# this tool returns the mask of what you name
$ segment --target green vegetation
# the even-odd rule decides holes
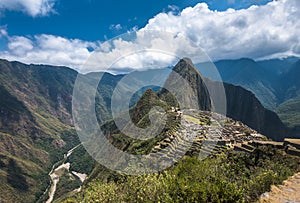
[[[287,155],[283,152],[269,147],[258,148],[253,154],[239,154],[228,151],[214,158],[209,158],[202,161],[195,157],[184,157],[178,164],[163,172],[156,174],[133,176],[128,176],[118,175],[119,178],[109,179],[105,181],[96,179],[85,186],[83,191],[75,196],[68,199],[64,202],[252,202],[257,201],[261,194],[270,190],[271,185],[275,184],[279,184],[289,176],[300,170],[299,162],[300,158]]]
[[[80,187],[81,183],[79,179],[70,174],[66,169],[61,169],[63,170],[61,173],[59,181],[57,185],[57,187],[54,198],[55,199],[64,195],[69,192],[74,190]]]
[[[18,62],[8,62],[4,60],[0,60],[0,96],[1,94],[0,109],[1,113],[0,120],[0,153],[1,159],[0,166],[0,202],[34,202],[38,200],[43,201],[44,196],[41,197],[49,184],[50,179],[48,174],[52,167],[52,165],[62,158],[64,153],[79,142],[71,126],[71,104],[72,87],[76,77],[77,73],[71,69],[59,67],[26,65]]]
[[[0,104],[1,115],[0,120],[0,202],[33,202],[37,200],[44,201],[47,195],[41,196],[49,184],[49,178],[48,174],[53,164],[62,159],[64,152],[79,144],[79,140],[72,126],[71,104],[73,85],[78,72],[64,67],[38,66],[0,60],[0,93],[1,97]],[[202,162],[194,158],[186,158],[177,165],[158,175],[125,177],[108,170],[94,162],[81,146],[68,159],[71,164],[71,170],[83,173],[91,173],[87,182],[91,181],[79,198],[87,201],[102,198],[106,201],[108,196],[131,201],[144,202],[151,201],[150,196],[160,198],[167,202],[178,200],[187,201],[215,201],[218,197],[222,202],[239,201],[246,201],[256,199],[260,192],[268,188],[271,184],[276,183],[297,169],[293,164],[298,162],[291,158],[291,162],[286,163],[281,160],[287,160],[286,155],[279,154],[260,157],[243,155],[225,154],[215,159],[208,159]],[[174,131],[180,123],[176,119],[176,113],[167,113],[168,120],[163,132],[156,137],[147,141],[139,141],[131,139],[115,129],[115,124],[111,121],[102,126],[109,140],[118,148],[133,154],[145,154],[150,152],[156,144]],[[132,119],[137,126],[144,128],[150,125],[149,110],[154,106],[160,106],[166,111],[170,110],[170,106],[179,107],[172,95],[163,90],[157,94],[150,90],[143,95],[138,103],[131,111]],[[98,120],[100,124],[111,118],[111,113],[109,108],[111,95],[115,86],[123,76],[115,76],[108,74],[103,75],[101,89],[99,84],[95,109],[98,114]],[[78,186],[76,181],[66,175],[61,178],[56,198],[65,192],[64,187],[71,189]],[[194,90],[203,86],[201,78],[195,76],[194,71],[183,70],[183,76],[189,78]],[[268,119],[271,123],[264,123],[257,118],[263,118],[258,115],[255,119],[262,127],[267,126],[276,131],[276,120]],[[198,98],[203,107],[208,108],[210,104],[200,98],[205,98],[206,92],[200,92]],[[228,95],[229,99],[239,98],[239,95],[247,96],[249,94],[241,91],[241,94]],[[188,92],[182,90],[186,100],[195,92]],[[239,117],[242,111],[234,104],[234,109]],[[237,87],[231,87],[230,92],[236,92]],[[298,117],[289,118],[289,113],[286,118],[291,120]],[[233,167],[227,167],[226,163],[230,163]],[[91,187],[94,184],[96,188],[94,192]],[[203,174],[198,174],[200,170],[204,170]],[[135,193],[141,196],[135,199]],[[296,102],[289,111],[292,112]],[[89,78],[96,77],[94,73]],[[171,85],[177,82],[171,80]],[[245,104],[246,109],[252,109]],[[245,118],[250,117],[245,114]],[[154,201],[163,201],[158,199]]]
[[[186,121],[187,119],[187,121],[195,123],[196,124],[202,125],[206,124],[202,122],[198,119],[188,115],[185,115],[183,116]]]
[[[176,119],[177,112],[170,112],[171,107],[168,103],[158,97],[156,93],[153,90],[149,89],[142,96],[136,105],[136,106],[130,109],[130,113],[134,124],[141,128],[145,128],[150,126],[149,112],[153,107],[160,106],[166,112],[167,119],[164,128],[160,134],[153,138],[146,140],[142,140],[134,139],[123,134],[117,127],[113,120],[107,122],[103,124],[101,128],[104,133],[113,145],[121,150],[129,152],[133,154],[145,154],[150,153],[154,146],[160,141],[167,137],[170,133],[175,131],[179,127],[180,121]],[[119,117],[122,118],[122,113]]]
[[[86,152],[85,148],[81,145],[79,147],[74,150],[71,156],[67,158],[66,162],[68,162],[71,164],[70,171],[73,171],[81,173],[89,174],[92,170],[95,164],[95,162],[93,158]]]
[[[285,124],[291,129],[296,131],[298,128],[298,132],[300,128],[300,113],[299,115],[300,109],[300,97],[293,99],[286,102],[279,106],[279,107],[276,111],[284,123]],[[298,133],[299,135],[299,132]]]
[[[4,155],[0,155],[0,180],[1,184],[0,185],[0,192],[2,195],[0,199],[4,202],[30,202],[37,199],[43,192],[46,188],[49,182],[48,176],[46,171],[39,166],[33,162],[12,156]],[[39,181],[39,184],[35,184],[35,181]],[[18,194],[17,196],[15,190]]]

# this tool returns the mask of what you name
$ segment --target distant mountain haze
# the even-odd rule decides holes
[[[292,131],[292,136],[300,137],[299,127],[300,129],[300,117],[299,119],[300,112],[295,105],[299,103],[300,87],[298,76],[300,75],[300,60],[296,56],[283,59],[275,59],[259,61],[253,61],[255,60],[245,58],[236,60],[223,60],[215,62],[215,65],[220,76],[220,78],[216,77],[216,73],[211,71],[213,67],[208,63],[196,64],[195,66],[200,70],[204,77],[210,78],[214,80],[222,81],[240,86],[254,93],[261,103],[268,109],[278,112],[281,119]]]
[[[255,96],[252,92],[248,91],[241,87],[236,86],[226,83],[215,82],[209,79],[204,79],[199,73],[191,62],[191,61],[186,59],[182,59],[174,68],[173,70],[178,73],[184,78],[189,81],[190,86],[194,87],[193,89],[197,92],[199,107],[202,110],[211,110],[212,108],[211,103],[214,101],[208,101],[210,97],[209,93],[206,88],[210,88],[210,92],[218,92],[220,95],[220,86],[224,85],[224,89],[226,98],[226,115],[234,119],[241,121],[246,124],[250,127],[272,139],[277,140],[283,140],[284,137],[287,136],[288,131],[279,118],[275,113],[271,111],[266,109]],[[185,95],[189,94],[186,90]],[[242,63],[244,62],[242,59]]]
[[[47,187],[49,182],[48,174],[53,164],[59,160],[65,152],[78,144],[79,140],[74,129],[72,118],[72,101],[73,87],[78,73],[72,69],[65,67],[59,67],[43,65],[27,65],[17,62],[9,62],[5,60],[0,60],[0,150],[0,183],[0,199],[4,202],[10,201],[17,202],[33,202],[40,198]],[[271,101],[267,100],[263,103],[272,103],[274,98],[276,107],[284,101],[296,98],[294,102],[283,103],[284,107],[278,110],[283,119],[296,112],[292,110],[298,106],[297,100],[299,93],[299,81],[296,76],[299,70],[299,63],[292,63],[291,67],[283,73],[281,64],[277,73],[273,75],[280,77],[275,81],[282,81],[281,98],[270,75],[263,75],[270,70],[265,69],[261,70],[259,63],[249,59],[242,59],[235,61],[224,61],[216,63],[222,77],[235,85],[224,83],[227,100],[227,115],[248,125],[259,132],[275,140],[281,140],[285,137],[290,135],[286,133],[285,127],[275,113],[264,108],[256,97],[260,99],[267,98],[271,95]],[[209,95],[204,83],[209,83],[212,87],[222,84],[205,78],[206,73],[195,69],[190,59],[182,59],[173,69],[190,83],[193,92],[182,92],[187,97],[196,95],[200,109],[207,110],[211,109],[213,104],[209,99]],[[113,90],[124,75],[112,75],[108,73],[91,73],[84,76],[96,81],[98,74],[103,74],[96,96],[96,110],[100,124],[112,118],[110,107]],[[143,89],[132,101],[132,105],[137,102],[140,97],[147,89]],[[17,183],[7,176],[17,172],[19,174]],[[153,87],[156,92],[160,91],[157,87]],[[245,88],[237,87],[238,83]],[[247,90],[253,89],[254,94]],[[172,81],[169,75],[170,86]],[[142,111],[144,107],[138,106]],[[243,67],[239,72],[239,67]],[[283,91],[286,87],[288,91]],[[15,168],[11,171],[11,166]],[[254,82],[250,81],[251,77]],[[294,123],[298,121],[290,121]]]

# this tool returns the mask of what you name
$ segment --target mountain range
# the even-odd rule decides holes
[[[71,148],[80,143],[73,126],[72,115],[72,99],[73,87],[78,73],[72,69],[65,67],[58,67],[43,65],[26,65],[19,62],[9,62],[5,60],[0,60],[0,93],[1,97],[0,104],[0,140],[0,178],[1,182],[0,191],[0,199],[4,202],[28,202],[39,201],[49,183],[48,174],[54,164]],[[274,140],[280,140],[289,135],[285,127],[275,113],[265,108],[255,96],[262,98],[241,87],[225,83],[224,85],[227,101],[227,116],[243,122],[252,128]],[[194,67],[190,59],[182,59],[173,69],[187,80],[192,88],[193,93],[185,92],[186,96],[196,95],[200,110],[210,110],[213,104],[208,100],[209,96],[204,83],[208,83],[210,87],[216,88],[222,83],[203,78]],[[112,118],[110,107],[111,98],[114,88],[125,75],[112,75],[108,73],[90,73],[85,76],[91,80],[97,80],[97,74],[104,74],[97,90],[95,111],[99,114],[98,120],[100,124]],[[281,97],[277,96],[279,89],[270,93],[274,94],[277,101],[284,102],[278,98],[284,98],[287,102],[282,104],[279,108],[280,115],[286,114],[284,107],[288,109],[297,103],[289,104],[291,98],[298,97],[299,83],[296,76],[300,62],[292,64],[288,72],[282,73],[282,69],[278,70],[279,79],[290,76],[290,80],[285,82],[282,88],[287,87],[286,95]],[[226,67],[240,67],[244,64],[251,64],[246,69],[257,63],[248,59],[241,59],[241,65],[230,65]],[[244,78],[241,73],[234,78]],[[262,87],[269,87],[267,83],[263,83]],[[220,71],[224,78],[226,74]],[[226,62],[218,62],[221,64]]]
[[[204,76],[213,79],[240,86],[254,93],[261,103],[268,109],[277,112],[280,118],[283,122],[290,130],[294,136],[300,136],[299,128],[300,120],[299,104],[300,100],[300,91],[299,93],[300,85],[298,77],[300,70],[300,62],[299,58],[293,57],[283,59],[276,59],[260,61],[256,61],[246,58],[235,60],[222,60],[214,63],[220,77],[216,77],[217,74],[210,72],[212,64],[208,63],[197,64],[196,66]]]

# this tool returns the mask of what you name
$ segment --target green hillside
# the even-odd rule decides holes
[[[161,173],[139,176],[121,176],[107,182],[96,179],[86,185],[83,191],[75,196],[63,202],[132,202],[192,202],[253,202],[257,201],[261,194],[270,190],[271,185],[275,184],[279,184],[289,176],[300,170],[298,163],[300,159],[292,156],[287,155],[273,148],[258,148],[255,155],[239,154],[228,152],[221,154],[215,158],[210,158],[202,161],[197,157],[185,157],[176,165]]]
[[[27,65],[17,62],[10,62],[0,59],[0,109],[1,113],[0,120],[0,177],[1,181],[0,190],[0,199],[4,202],[25,202],[46,201],[48,194],[46,190],[50,184],[49,173],[54,164],[61,164],[63,160],[71,164],[71,170],[83,173],[89,174],[89,178],[86,182],[90,182],[94,179],[109,180],[118,180],[122,179],[119,175],[94,162],[82,146],[78,147],[71,156],[65,160],[64,155],[69,150],[80,143],[73,126],[72,115],[71,113],[73,86],[78,73],[71,69],[64,67],[57,67],[42,65]],[[160,106],[167,114],[167,122],[165,127],[159,135],[147,141],[137,140],[128,137],[118,130],[112,118],[110,107],[111,97],[115,87],[125,75],[113,75],[106,73],[90,73],[85,76],[88,80],[97,80],[100,74],[103,76],[98,88],[95,109],[98,117],[98,121],[110,142],[121,150],[136,154],[147,154],[155,148],[160,149],[170,141],[169,136],[175,133],[179,127],[178,112],[171,111],[172,107],[178,107],[178,103],[166,89],[159,90],[156,86],[152,88],[157,92],[145,88],[138,91],[131,100],[131,118],[137,126],[144,128],[150,125],[149,110],[154,106]],[[264,133],[273,139],[280,139],[285,135],[283,126],[276,114],[264,108],[252,93],[236,86],[225,84],[225,91],[227,98],[228,115],[236,120],[240,120],[256,130]],[[200,110],[210,110],[211,106],[208,93],[204,84],[204,80],[189,59],[182,59],[174,69],[180,74],[187,79],[192,90],[185,89],[181,92],[185,101],[198,100]],[[54,199],[58,201],[74,193],[73,190],[78,187],[78,180],[65,171],[61,178]],[[158,70],[138,73],[150,77],[154,77],[164,70]],[[171,85],[179,85],[177,81],[172,79],[172,74],[167,83]],[[205,119],[196,123],[205,125],[209,120]],[[188,122],[194,121],[193,117]],[[179,144],[183,140],[178,140]],[[219,85],[211,81],[215,85]]]
[[[292,99],[280,105],[276,111],[282,120],[292,131],[292,133],[298,136],[300,136],[300,113],[299,115],[300,109],[300,98],[298,97],[299,98]]]

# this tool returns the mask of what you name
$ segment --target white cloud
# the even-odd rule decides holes
[[[119,24],[113,24],[111,25],[110,25],[109,29],[112,30],[117,30],[118,31],[122,29],[122,26]]]
[[[50,35],[37,35],[32,37],[28,36],[6,36],[8,42],[6,51],[0,51],[0,57],[12,61],[16,60],[25,63],[60,65],[71,67],[81,72],[104,71],[110,68],[108,71],[113,72],[125,72],[121,69],[132,70],[138,70],[159,68],[173,65],[178,59],[175,55],[184,56],[188,56],[198,58],[199,50],[191,45],[187,39],[181,35],[175,36],[169,33],[154,31],[138,31],[136,35],[128,34],[123,35],[119,38],[114,39],[104,43],[95,42],[95,43],[83,41],[78,39],[67,39],[62,37]],[[92,54],[88,48],[97,49],[98,51]],[[179,48],[184,46],[186,49]]]
[[[37,35],[31,38],[30,37],[16,36],[7,36],[8,41],[7,50],[0,52],[0,57],[11,61],[15,60],[20,61],[24,63],[31,64],[29,63],[39,64],[62,65],[77,69],[81,69],[80,68],[88,58],[90,56],[89,47],[94,48],[98,47],[97,43],[88,42],[77,39],[68,39],[58,36],[48,35],[42,34],[44,35]]]
[[[75,68],[81,72],[102,71],[107,69],[114,62],[112,70],[122,72],[122,70],[157,68],[172,65],[181,57],[189,57],[196,63],[209,59],[206,55],[202,53],[201,48],[214,60],[225,59],[235,59],[245,57],[256,59],[282,57],[291,55],[300,56],[300,11],[300,0],[277,0],[262,6],[253,6],[247,9],[237,10],[229,9],[225,11],[211,11],[205,3],[200,3],[193,7],[189,7],[177,14],[171,13],[161,13],[151,19],[145,27],[137,31],[136,35],[127,35],[104,43],[88,42],[77,39],[67,39],[62,37],[50,35],[25,36],[10,36],[4,31],[8,40],[8,50],[0,52],[0,58],[5,58],[9,60],[16,60],[27,63],[39,63],[57,65],[63,65]],[[88,47],[99,50],[89,58],[90,54]]]
[[[210,10],[206,3],[200,3],[193,7],[189,7],[183,10],[178,16],[171,13],[161,13],[149,20],[144,29],[157,30],[161,30],[183,34],[200,46],[214,59],[249,57],[254,59],[271,57],[272,55],[282,56],[290,54],[298,55],[300,54],[296,47],[299,47],[300,39],[300,0],[281,0],[274,1],[262,6],[253,6],[247,9],[237,10],[230,9],[222,12]]]
[[[19,36],[15,36],[10,39],[10,43],[8,45],[8,49],[12,51],[13,54],[19,55],[23,55],[30,51],[34,48],[31,40],[25,37]]]
[[[100,48],[95,52],[84,67],[82,71],[103,71],[109,69],[110,72],[123,72],[122,69],[127,70],[135,70],[154,69],[166,67],[173,65],[181,58],[187,55],[195,61],[205,61],[209,60],[208,58],[199,47],[194,46],[187,38],[180,34],[174,35],[173,33],[156,31],[145,30],[145,31],[140,30],[135,34],[126,34],[116,39],[111,40],[105,43],[101,44]]]
[[[178,14],[174,14],[173,12],[161,13],[149,20],[148,24],[143,28],[137,31],[137,38],[129,42],[125,40],[115,40],[111,43],[111,47],[110,51],[98,52],[97,57],[102,59],[96,63],[102,68],[109,66],[109,62],[129,54],[128,60],[122,59],[122,63],[114,64],[118,68],[124,68],[133,67],[137,69],[149,68],[150,64],[155,64],[150,67],[162,67],[168,64],[172,66],[176,57],[168,57],[167,55],[155,53],[134,53],[142,48],[159,50],[163,50],[179,57],[189,56],[196,63],[209,59],[200,51],[199,47],[203,49],[212,60],[229,59],[235,59],[245,57],[256,59],[278,57],[282,57],[292,55],[300,56],[299,48],[300,40],[300,11],[300,0],[281,0],[279,1],[274,1],[262,6],[253,6],[247,9],[238,10],[230,9],[223,11],[211,11],[205,3],[200,3],[193,7],[188,7]],[[154,30],[161,31],[155,34],[144,32],[146,30]],[[175,33],[175,35],[168,34],[165,32]]]
[[[174,5],[168,5],[168,10],[174,14],[177,14],[180,10],[180,8],[178,6]]]
[[[48,14],[52,12],[54,12],[53,5],[54,7],[55,1],[53,0],[1,0],[0,3],[0,10],[12,10],[21,11],[25,13],[34,17],[37,16],[43,16]]]
[[[0,27],[0,38],[5,37],[9,36],[8,35],[6,28],[7,27]]]

